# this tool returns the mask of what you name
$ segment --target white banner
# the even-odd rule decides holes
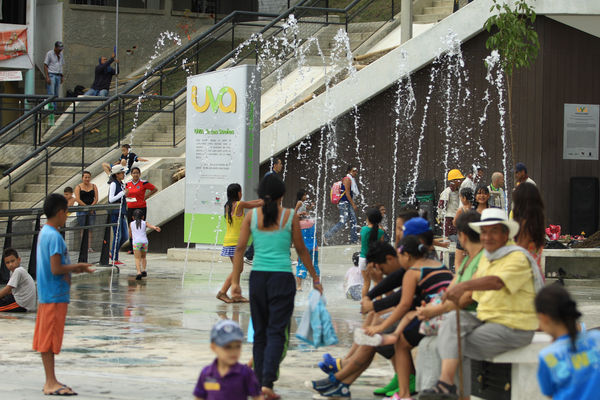
[[[259,73],[254,66],[245,65],[218,71],[189,77],[187,84],[186,143],[186,184],[185,207],[185,226],[184,241],[191,237],[191,242],[212,244],[220,243],[225,231],[225,222],[222,217],[226,200],[226,187],[232,183],[238,183],[242,186],[244,199],[256,198],[259,173],[260,85]]]

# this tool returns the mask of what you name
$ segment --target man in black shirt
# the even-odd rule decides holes
[[[95,76],[94,81],[91,87],[84,95],[87,96],[96,96],[107,97],[109,92],[112,76],[117,74],[117,71],[110,66],[114,61],[117,65],[119,62],[115,57],[114,52],[109,60],[106,56],[99,57],[99,64],[95,68]]]

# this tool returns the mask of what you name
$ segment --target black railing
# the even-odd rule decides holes
[[[100,265],[109,265],[109,255],[111,243],[110,236],[111,228],[118,223],[111,222],[111,212],[119,209],[119,204],[70,207],[66,226],[59,230],[67,242],[67,247],[70,251],[71,259],[80,262],[98,263]],[[16,249],[20,254],[23,264],[33,278],[36,279],[36,264],[38,236],[41,230],[44,211],[40,208],[0,210],[0,226],[5,225],[4,233],[0,233],[0,239],[4,239],[3,250],[11,247]],[[6,284],[10,276],[3,257],[0,266],[0,284]],[[90,224],[90,212],[95,216],[96,223]],[[93,244],[99,252],[90,253]]]
[[[91,163],[85,156],[86,146],[93,146],[93,131],[105,125],[106,142],[98,141],[98,145],[111,146],[111,141],[120,145],[133,119],[132,115],[137,115],[137,127],[155,113],[172,112],[171,125],[173,132],[172,146],[176,145],[176,112],[186,101],[182,96],[186,90],[186,79],[189,74],[213,71],[229,63],[235,65],[257,59],[260,49],[255,42],[249,50],[240,53],[235,37],[235,26],[263,27],[257,33],[267,40],[285,32],[282,24],[293,14],[298,22],[320,27],[334,24],[348,26],[349,21],[356,18],[357,10],[364,10],[376,0],[354,0],[344,8],[328,8],[329,0],[303,0],[278,16],[264,13],[235,11],[181,48],[175,51],[124,88],[122,92],[106,99],[95,108],[80,118],[76,118],[75,104],[85,98],[68,99],[72,107],[73,123],[46,140],[43,135],[33,135],[40,138],[31,153],[15,162],[3,172],[3,176],[8,176],[8,188],[10,192],[13,185],[45,163],[46,173],[46,195],[49,189],[47,173],[50,169],[50,165],[60,159],[65,149],[81,146],[81,167]],[[38,109],[19,121],[23,126],[34,126],[52,115],[45,110]],[[226,48],[219,47],[230,34],[232,44]],[[333,14],[346,16],[343,21],[330,19]],[[282,63],[294,55],[290,52],[282,57]],[[315,32],[311,31],[306,38],[298,38],[300,44]],[[30,163],[26,169],[15,172],[26,163]],[[11,134],[12,142],[21,136]],[[274,71],[263,71],[263,77]],[[62,99],[53,99],[59,104]],[[271,21],[260,21],[267,17]],[[391,5],[393,11],[393,0],[389,0]]]

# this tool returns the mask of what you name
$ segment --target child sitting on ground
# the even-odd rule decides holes
[[[354,266],[350,267],[347,272],[345,276],[344,285],[344,290],[347,298],[352,300],[359,301],[361,300],[362,291],[363,283],[363,277],[359,268],[358,269],[359,261],[359,252],[355,252],[352,257],[352,259]]]
[[[151,225],[143,220],[144,216],[144,213],[142,209],[136,209],[133,213],[133,220],[130,224],[130,227],[132,235],[132,245],[134,254],[137,273],[136,280],[141,280],[142,278],[147,276],[146,268],[147,264],[146,258],[146,254],[148,250],[148,239],[146,233],[146,228],[150,228],[158,232],[162,231],[159,227]]]
[[[33,340],[33,350],[40,352],[46,376],[43,393],[47,395],[58,395],[63,396],[76,394],[71,388],[59,382],[55,375],[54,364],[55,354],[59,353],[61,348],[68,305],[70,298],[71,273],[94,272],[90,268],[91,264],[83,263],[71,264],[69,253],[64,239],[58,229],[65,226],[68,208],[67,201],[61,194],[51,194],[45,199],[43,207],[47,220],[39,235],[37,249],[37,272],[38,294],[39,303]]]
[[[600,358],[600,333],[596,330],[585,331],[585,329],[579,329],[577,321],[582,314],[577,310],[577,306],[565,288],[557,284],[544,287],[535,297],[535,306],[541,329],[552,337],[554,341],[551,345],[543,349],[539,355],[538,381],[543,394],[557,400],[569,399],[590,400],[598,398],[598,386],[600,382],[600,370],[598,366]]]
[[[241,354],[241,347],[244,336],[240,327],[236,322],[229,320],[221,320],[213,326],[211,333],[211,350],[217,355],[213,363],[202,370],[193,393],[196,400],[247,400],[249,396],[254,400],[263,400],[259,383],[252,369],[238,362]]]
[[[34,310],[36,307],[36,289],[35,282],[26,270],[20,266],[21,260],[16,250],[12,248],[7,248],[3,254],[5,264],[11,273],[10,279],[7,284],[0,292],[0,312],[25,312]]]

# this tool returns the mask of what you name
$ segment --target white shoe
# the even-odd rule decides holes
[[[380,346],[383,340],[383,338],[380,334],[376,334],[372,336],[367,335],[362,328],[356,328],[354,331],[354,342],[359,345],[364,345],[374,347]]]
[[[253,264],[253,260],[247,259],[249,258],[244,257],[244,263],[249,264],[247,265],[251,265]]]

